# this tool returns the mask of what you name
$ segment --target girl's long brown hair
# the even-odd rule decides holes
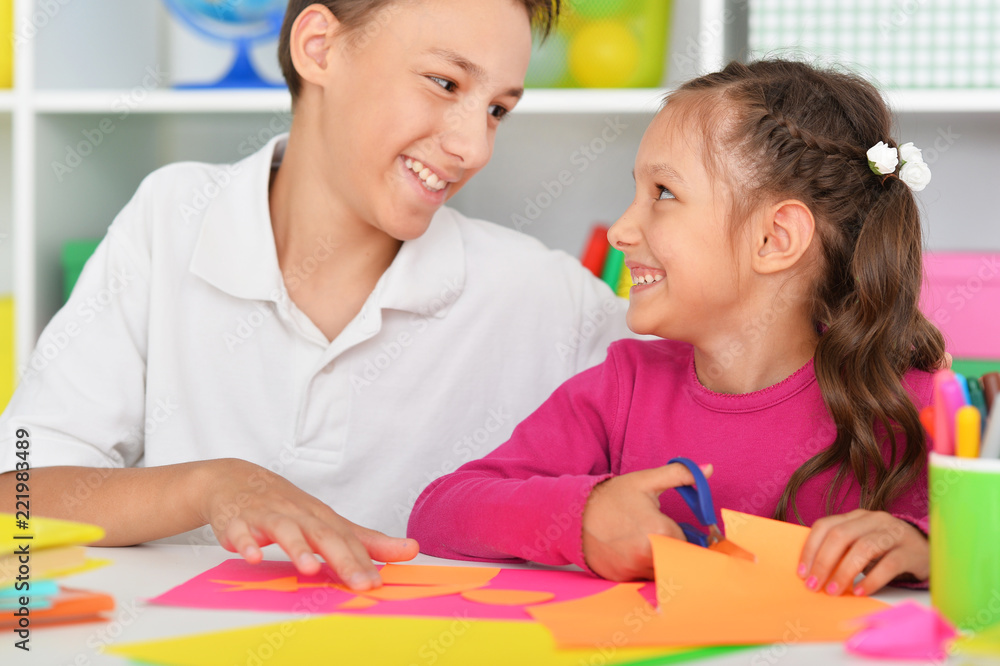
[[[849,474],[860,485],[861,509],[885,510],[922,471],[926,461],[926,441],[919,417],[901,382],[908,369],[933,370],[945,354],[942,335],[917,309],[922,279],[922,246],[920,216],[910,187],[894,176],[881,177],[870,170],[865,152],[881,140],[895,147],[890,137],[892,116],[875,87],[856,76],[786,60],[767,60],[746,64],[734,62],[721,71],[688,81],[667,99],[690,99],[703,110],[711,145],[709,162],[728,175],[734,192],[733,224],[745,220],[755,207],[776,197],[798,199],[808,206],[817,220],[817,236],[821,246],[821,269],[812,294],[812,317],[822,331],[813,361],[823,398],[836,426],[835,441],[794,471],[776,507],[774,517],[786,521],[792,513],[800,523],[795,496],[805,482],[828,469],[837,468],[827,495],[828,514]],[[732,177],[732,163],[741,167],[740,177]]]

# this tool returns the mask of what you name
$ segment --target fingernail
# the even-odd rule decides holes
[[[807,568],[805,564],[801,563],[798,567],[797,573],[800,578],[804,578],[807,572]]]
[[[699,465],[699,469],[704,473],[709,473],[712,469],[712,464],[702,464],[704,465]]]
[[[372,588],[372,579],[366,574],[362,572],[358,572],[351,575],[348,580],[349,587],[356,590],[366,590]]]
[[[837,595],[839,588],[836,583],[831,583],[826,587],[826,592],[830,595]]]
[[[853,590],[853,594],[856,596],[864,596],[865,592],[862,586],[858,586]]]
[[[299,556],[298,561],[300,567],[311,567],[315,562],[315,558],[311,555],[307,553],[303,553],[303,554]]]
[[[816,590],[818,585],[818,580],[816,576],[812,576],[806,580],[806,587],[811,590]]]
[[[381,587],[382,583],[380,576],[377,572],[369,572],[369,579],[373,588]]]

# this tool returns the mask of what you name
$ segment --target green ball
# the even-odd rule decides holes
[[[567,74],[567,57],[568,43],[566,37],[560,33],[556,32],[549,35],[545,42],[533,48],[530,62],[525,81],[526,87],[541,88],[556,87],[563,84]]]
[[[634,0],[570,0],[570,6],[578,16],[588,19],[600,19],[617,17],[618,16],[634,6]]]
[[[594,88],[613,88],[627,86],[634,75],[640,63],[641,51],[638,41],[633,33],[624,24],[614,21],[599,21],[582,28],[576,35],[570,46],[568,56],[570,72],[582,86]]]

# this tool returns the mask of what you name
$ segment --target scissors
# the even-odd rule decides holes
[[[752,562],[756,562],[756,556],[726,539],[718,528],[714,507],[708,481],[698,465],[688,458],[675,457],[667,463],[681,463],[691,472],[695,480],[695,486],[681,486],[674,489],[679,493],[701,524],[708,528],[708,535],[689,523],[678,523],[688,542],[725,554]]]

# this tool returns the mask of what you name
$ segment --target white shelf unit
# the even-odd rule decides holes
[[[86,3],[48,3],[59,10],[48,16],[31,0],[15,0],[15,33],[34,26],[32,38],[19,41],[15,62],[15,90],[0,93],[0,201],[7,201],[9,238],[0,240],[0,293],[12,287],[16,301],[18,366],[26,361],[42,328],[61,303],[59,248],[68,239],[100,236],[143,177],[161,165],[177,160],[233,161],[288,121],[289,97],[284,90],[246,91],[177,91],[161,81],[163,65],[170,62],[165,45],[171,26],[159,1],[126,3],[97,0]],[[641,135],[666,89],[698,73],[715,70],[746,47],[745,0],[675,0],[663,88],[631,90],[531,90],[500,131],[493,160],[451,203],[468,214],[519,228],[551,245],[578,255],[592,222],[612,222],[633,197],[631,169]],[[959,209],[997,216],[982,203],[990,188],[986,180],[996,169],[991,157],[1000,154],[1000,97],[999,91],[897,92],[888,96],[900,114],[903,138],[928,147],[951,123],[962,138],[947,146],[935,168],[935,181],[925,193],[935,244],[935,216],[960,198]],[[66,162],[71,150],[97,131],[103,138],[76,167],[58,174],[53,164]],[[550,189],[562,171],[571,169],[574,181],[553,198]],[[998,248],[1000,231],[983,234],[974,228],[970,233]],[[942,223],[937,246],[949,247],[950,230]],[[989,169],[971,174],[965,163]],[[966,194],[978,185],[982,193]],[[145,85],[152,75],[158,85]]]

